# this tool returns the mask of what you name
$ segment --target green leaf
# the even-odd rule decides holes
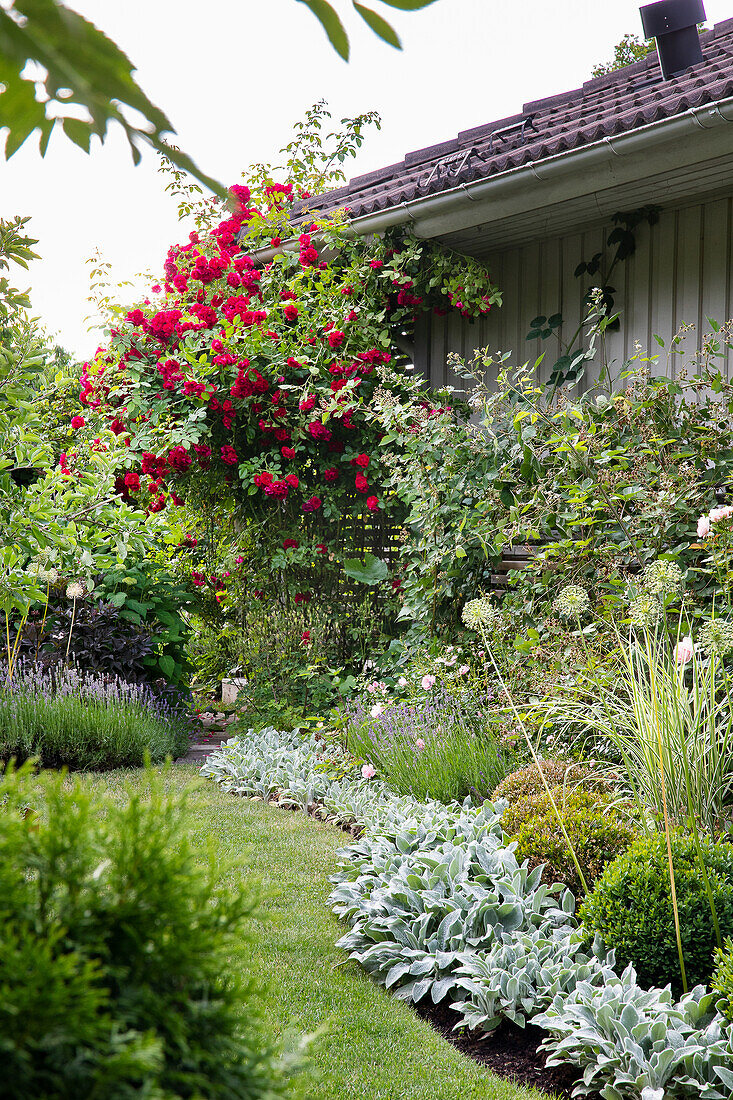
[[[389,572],[386,562],[367,552],[364,561],[357,558],[347,559],[343,562],[343,568],[346,575],[352,579],[368,585],[374,585],[387,579]]]
[[[395,48],[401,50],[402,45],[399,37],[390,24],[374,11],[353,0],[352,1],[355,9],[377,36]]]
[[[158,665],[165,676],[169,678],[174,675],[176,666],[174,659],[170,655],[163,654],[158,659]]]
[[[436,0],[382,0],[382,2],[393,8],[406,11],[414,11],[422,9],[432,4]]]
[[[348,37],[337,13],[327,0],[297,0],[297,2],[305,4],[312,11],[323,27],[332,45],[336,51],[346,62],[349,58],[350,49]]]
[[[62,125],[63,130],[67,137],[85,152],[89,154],[92,134],[92,129],[89,123],[73,118],[64,118]]]

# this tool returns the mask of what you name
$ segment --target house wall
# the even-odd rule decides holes
[[[686,337],[684,347],[689,353],[699,346],[709,316],[722,323],[733,317],[733,289],[731,278],[733,263],[733,195],[697,204],[662,210],[656,226],[641,225],[636,233],[636,255],[616,266],[610,282],[616,288],[615,310],[620,312],[621,330],[607,334],[605,354],[613,373],[633,354],[635,341],[640,341],[644,354],[659,355],[658,372],[673,375],[683,363],[679,356],[668,357],[653,338],[658,333],[667,343],[683,322],[696,326]],[[570,337],[580,322],[583,296],[591,280],[573,276],[577,265],[601,250],[610,226],[608,220],[573,234],[534,241],[481,257],[488,262],[492,277],[503,292],[504,304],[482,321],[472,324],[457,316],[425,318],[416,336],[415,365],[436,387],[449,384],[461,389],[463,384],[447,366],[448,353],[455,352],[468,359],[479,346],[513,353],[510,362],[533,361],[545,350],[545,377],[562,351],[558,337],[543,342],[526,340],[530,321],[537,315],[563,314],[562,336]],[[584,385],[598,376],[601,355],[586,370]],[[733,353],[727,352],[726,372],[732,374]]]

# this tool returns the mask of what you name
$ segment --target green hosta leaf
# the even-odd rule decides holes
[[[353,5],[355,9],[377,36],[398,50],[403,48],[399,37],[390,24],[374,11],[353,0]]]
[[[336,51],[344,60],[348,61],[350,52],[349,40],[342,23],[336,11],[327,0],[297,0],[297,2],[303,3],[312,11],[323,27],[332,45]]]

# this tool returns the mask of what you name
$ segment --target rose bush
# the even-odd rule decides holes
[[[323,593],[338,611],[345,593],[393,595],[397,579],[393,573],[370,588],[343,575],[341,561],[383,548],[384,528],[399,522],[404,510],[396,495],[386,493],[387,475],[380,444],[385,430],[371,412],[377,394],[408,392],[402,351],[420,312],[458,310],[464,317],[485,314],[501,297],[478,262],[396,232],[381,239],[354,238],[343,213],[311,215],[301,180],[314,178],[310,167],[277,184],[263,168],[250,186],[232,186],[230,208],[216,225],[207,217],[186,244],[170,248],[157,292],[114,322],[107,345],[82,370],[80,404],[127,445],[117,484],[120,497],[155,514],[204,492],[235,515],[248,536],[248,588],[287,604],[299,594]],[[221,583],[225,570],[196,567],[195,553],[188,558],[193,585],[211,590],[224,606],[233,586]]]

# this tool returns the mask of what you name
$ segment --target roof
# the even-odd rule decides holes
[[[437,194],[447,189],[491,177],[511,169],[571,151],[608,137],[631,131],[733,95],[733,17],[701,34],[703,61],[668,81],[663,80],[656,52],[620,70],[585,82],[579,89],[524,104],[522,112],[460,133],[455,138],[408,154],[403,161],[355,178],[343,187],[308,200],[307,208],[312,211],[346,207],[353,218],[379,213],[409,201]]]

